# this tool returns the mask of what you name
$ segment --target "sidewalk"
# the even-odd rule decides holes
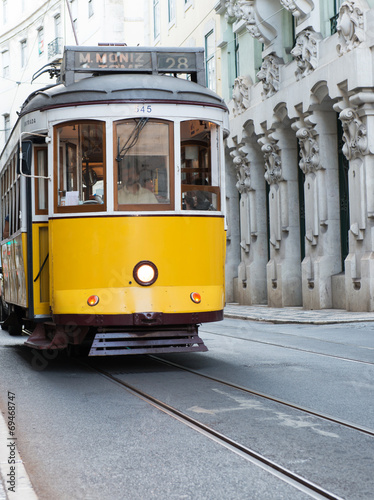
[[[315,310],[305,310],[301,307],[273,308],[263,305],[248,306],[229,303],[225,306],[224,313],[224,317],[227,318],[259,321],[284,324],[289,323],[314,324],[324,324],[345,323],[374,321],[374,312],[351,312],[344,310],[333,309]]]

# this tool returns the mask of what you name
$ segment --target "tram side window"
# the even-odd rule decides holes
[[[218,132],[218,126],[211,122],[200,120],[189,120],[181,123],[181,157],[182,167],[181,171],[182,210],[192,210],[215,211],[220,210],[220,186],[219,179],[220,171],[219,167]]]
[[[114,193],[117,209],[122,210],[170,210],[172,206],[173,171],[170,167],[173,163],[173,123],[164,121],[144,118],[125,120],[115,123],[115,146],[114,157],[116,188]]]
[[[20,230],[20,224],[21,224],[19,215],[20,211],[20,176],[17,172],[17,156],[15,152],[2,172],[0,180],[1,190],[0,188],[1,198],[1,212],[2,216],[1,225],[1,239],[5,239],[11,236]]]
[[[58,211],[71,211],[104,210],[106,188],[105,155],[105,135],[104,122],[83,121],[55,126],[55,156],[57,168],[55,168],[55,206]]]
[[[48,156],[47,152],[47,148],[36,148],[35,153],[36,158],[35,165],[35,170],[36,176],[38,176],[35,180],[36,204],[36,214],[48,214],[48,179],[45,178],[48,176],[48,164],[47,160]]]

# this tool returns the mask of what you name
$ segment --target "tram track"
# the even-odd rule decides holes
[[[264,470],[314,499],[321,499],[342,500],[342,497],[336,495],[315,483],[297,474],[268,458],[221,433],[181,411],[138,388],[124,381],[107,371],[80,360],[75,360],[81,365],[99,374],[108,380],[118,385],[143,401],[173,418],[220,445],[256,466]],[[150,356],[158,361],[158,357]]]
[[[242,337],[236,336],[217,333],[206,330],[205,334],[206,333],[217,336],[231,338],[236,340],[240,340],[250,342],[276,347],[307,353],[344,361],[366,365],[374,366],[374,362],[359,360],[331,354],[319,352],[292,346],[282,344],[274,342],[268,342],[259,340],[251,339],[247,339]],[[369,348],[362,348],[365,349],[372,350]]]
[[[352,423],[341,419],[338,419],[329,415],[317,412],[311,409],[263,393],[241,386],[237,384],[214,377],[209,375],[203,374],[192,369],[178,364],[171,361],[160,358],[154,355],[150,355],[148,356],[156,361],[168,366],[189,372],[200,377],[223,385],[269,401],[277,403],[285,407],[291,408],[310,415],[332,423],[337,424],[355,431],[374,437],[374,430],[361,426]]]

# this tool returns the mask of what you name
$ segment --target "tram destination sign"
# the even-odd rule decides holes
[[[126,73],[148,73],[157,74],[161,73],[182,74],[191,74],[192,80],[205,86],[204,57],[204,51],[200,48],[156,48],[100,46],[96,47],[65,47],[62,69],[62,81],[68,85],[85,77],[97,73],[121,72]]]

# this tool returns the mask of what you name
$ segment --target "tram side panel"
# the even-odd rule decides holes
[[[27,307],[27,274],[26,270],[27,252],[26,233],[22,233],[12,238],[9,238],[1,247],[2,268],[3,276],[3,299],[6,303],[16,305],[25,308]]]
[[[224,311],[224,268],[225,250],[224,221],[222,217],[154,216],[130,217],[65,218],[50,220],[51,302],[52,313],[56,323],[99,324],[131,324],[134,313],[159,312],[166,316],[170,314],[179,322],[177,315],[208,313],[212,311]],[[155,283],[149,286],[141,286],[134,280],[133,269],[141,261],[150,261],[157,267],[158,277]],[[190,296],[195,291],[203,297],[200,304],[193,303]],[[97,295],[100,301],[92,308],[87,301],[91,295]]]

